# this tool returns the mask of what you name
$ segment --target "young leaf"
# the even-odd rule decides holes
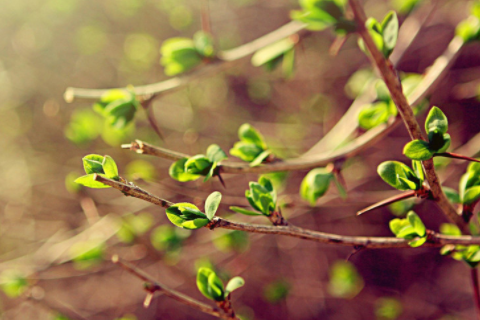
[[[93,188],[109,188],[111,187],[107,185],[100,182],[96,181],[93,179],[95,174],[92,173],[92,174],[85,175],[78,178],[73,182],[75,182],[82,185],[86,187]],[[98,174],[104,176],[106,175],[100,174]]]
[[[217,162],[217,163],[227,158],[227,156],[223,150],[217,145],[215,144],[211,144],[207,149],[206,153],[206,157],[212,162]]]
[[[234,277],[228,282],[226,287],[225,290],[225,298],[232,292],[237,289],[243,286],[244,286],[245,282],[243,278],[239,277]]]
[[[387,161],[379,164],[377,171],[380,176],[386,183],[399,190],[417,190],[421,188],[422,182],[409,167],[404,164],[400,162],[394,161]]]
[[[425,179],[425,178],[421,161],[412,160],[412,167],[416,175],[419,179],[419,180],[424,181]]]
[[[206,215],[199,211],[197,207],[192,204],[188,203],[178,203],[166,209],[167,218],[175,225],[182,228],[189,229],[197,229],[202,227],[209,223],[209,221],[206,216]]]
[[[232,149],[230,149],[229,153],[233,156],[237,157],[243,160],[243,161],[252,162],[256,160],[259,156],[261,154],[264,152],[262,148],[252,143],[241,141],[235,143]]]
[[[257,131],[254,127],[247,123],[246,123],[239,127],[238,134],[240,140],[246,142],[251,143],[263,149],[266,149],[266,144],[263,137],[260,132]]]
[[[259,165],[272,153],[270,150],[266,150],[262,152],[250,163],[250,167],[254,167]]]
[[[185,171],[185,164],[188,160],[188,158],[183,158],[173,163],[172,164],[169,169],[169,175],[174,179],[178,181],[183,182],[192,181],[198,179],[201,175],[189,173]]]
[[[101,174],[105,173],[103,169],[103,165],[102,165],[104,158],[103,156],[94,154],[91,154],[86,156],[82,159],[84,168],[87,175],[88,174],[92,174],[97,173]]]
[[[221,201],[222,196],[220,192],[212,192],[214,193],[210,194],[206,200],[205,205],[205,212],[208,220],[212,220],[218,208]]]
[[[446,235],[457,236],[461,236],[462,234],[460,230],[456,225],[447,223],[442,223],[444,224],[440,225],[440,233]]]
[[[403,150],[404,155],[413,160],[417,160],[422,161],[427,160],[432,158],[435,152],[434,152],[429,149],[429,145],[430,144],[425,141],[421,140],[413,140],[406,144]]]
[[[417,235],[421,237],[425,236],[426,232],[426,230],[425,226],[417,214],[416,214],[412,211],[410,211],[407,216],[407,218],[414,229]]]
[[[384,19],[382,23],[382,31],[384,47],[383,49],[385,55],[388,59],[396,44],[398,35],[399,24],[397,16],[394,11],[390,11]]]
[[[188,159],[185,163],[185,172],[192,174],[205,175],[207,175],[210,170],[212,163],[206,156],[200,154],[192,157]]]
[[[312,170],[306,175],[301,184],[300,190],[300,194],[302,198],[310,202],[311,207],[315,205],[316,200],[325,194],[329,187],[330,182],[334,175],[330,171],[325,168],[318,168]]]
[[[463,198],[463,204],[469,205],[470,204],[474,203],[480,199],[480,186],[475,186],[466,190],[466,191]]]
[[[199,31],[194,34],[194,35],[193,39],[195,47],[200,55],[207,57],[213,57],[215,52],[214,45],[214,40],[211,34],[208,33],[203,31]]]
[[[429,133],[438,130],[442,135],[446,133],[448,130],[448,121],[445,115],[438,107],[434,106],[430,111],[425,122],[425,129],[427,133]]]
[[[118,169],[116,164],[112,157],[111,157],[107,155],[104,158],[102,165],[106,176],[111,179],[118,180],[119,178],[118,173]]]
[[[205,182],[209,180],[211,178],[216,174],[217,162],[213,162],[207,175],[205,176],[204,181]]]
[[[363,106],[358,115],[358,120],[360,127],[366,130],[369,130],[383,123],[386,123],[391,116],[393,116],[390,111],[389,103],[387,102],[381,101]]]
[[[208,279],[210,274],[214,273],[211,269],[207,268],[200,268],[197,272],[197,281],[196,279],[197,286],[199,290],[203,295],[209,299],[214,300],[213,296],[211,294],[208,289],[209,288]]]
[[[267,46],[257,51],[252,57],[251,61],[253,66],[257,67],[265,64],[283,55],[293,48],[295,43],[290,38],[286,38]]]
[[[232,206],[228,208],[235,212],[246,215],[254,216],[263,215],[260,213],[256,212],[245,209],[240,207]]]
[[[208,291],[213,298],[213,299],[217,301],[221,301],[225,300],[225,292],[223,283],[219,277],[213,272],[208,275]]]

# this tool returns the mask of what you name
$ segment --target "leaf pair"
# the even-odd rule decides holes
[[[472,268],[476,268],[480,262],[480,246],[476,245],[465,246],[461,245],[446,245],[441,248],[440,253],[443,255],[449,255],[456,260],[463,261],[468,264]],[[452,224],[442,224],[440,227],[440,232],[443,234],[453,236],[461,236],[462,234],[458,227]]]
[[[413,170],[409,167],[402,163],[397,161],[387,161],[382,163],[378,166],[377,171],[380,176],[386,183],[399,190],[419,190],[422,186],[424,179],[425,179],[422,167],[421,162],[417,161],[412,161]]]
[[[390,221],[389,226],[391,231],[395,234],[397,238],[402,238],[408,240],[413,240],[408,243],[412,247],[418,247],[425,243],[427,239],[426,229],[425,226],[417,214],[412,211],[410,211],[405,219],[394,219]]]
[[[239,127],[238,136],[240,141],[235,143],[233,147],[229,152],[230,154],[243,160],[243,161],[250,162],[250,166],[257,166],[261,164],[272,152],[268,149],[263,137],[256,129],[249,124],[246,123]]]
[[[83,176],[76,179],[75,182],[84,186],[92,188],[109,188],[110,186],[104,184],[93,179],[94,175],[97,174],[113,180],[119,180],[118,169],[116,164],[114,160],[109,155],[104,156],[93,154],[91,154],[86,156],[82,159],[84,168],[86,175]]]
[[[207,149],[206,155],[201,154],[188,158],[183,158],[173,163],[169,169],[169,175],[176,180],[182,182],[197,180],[201,176],[205,176],[204,181],[208,181],[212,176],[218,175],[218,171],[217,167],[219,162],[228,157],[223,150],[216,144],[212,144]]]
[[[243,278],[239,277],[234,277],[228,282],[225,288],[223,282],[212,269],[203,267],[198,270],[197,275],[197,286],[199,290],[203,295],[209,299],[216,301],[223,301],[227,299],[231,292],[243,286],[245,282]]]
[[[403,152],[408,158],[415,160],[420,160],[422,161],[430,159],[437,153],[441,153],[446,151],[450,145],[451,141],[450,135],[447,133],[448,129],[448,121],[444,113],[437,107],[433,107],[428,114],[425,124],[425,129],[428,135],[429,142],[421,140],[413,140],[405,145]]]
[[[175,225],[182,228],[187,229],[197,229],[203,227],[209,223],[213,218],[219,206],[222,197],[220,192],[214,192],[210,194],[205,203],[205,213],[201,212],[195,205],[188,203],[178,203],[166,209],[167,218]]]
[[[399,26],[398,18],[394,11],[390,11],[385,17],[380,24],[375,18],[370,18],[366,21],[365,26],[372,38],[378,50],[382,52],[385,58],[388,58],[394,50],[397,41]],[[361,39],[359,39],[359,46],[364,52],[368,52],[365,47],[365,42]]]
[[[250,189],[246,190],[245,194],[247,199],[250,204],[257,212],[234,206],[230,207],[230,209],[238,213],[254,216],[261,215],[269,216],[274,212],[276,207],[277,197],[276,193],[271,182],[267,177],[261,176],[257,182],[250,182],[249,185]]]
[[[344,34],[354,32],[356,27],[354,22],[346,18],[344,9],[345,1],[341,0],[300,0],[299,3],[303,10],[297,10],[291,11],[290,15],[293,20],[296,20],[306,24],[308,30],[320,31],[330,26],[334,26],[335,30],[338,34]]]
[[[272,44],[264,47],[256,52],[252,57],[251,61],[252,65],[256,67],[263,66],[268,71],[272,71],[278,66],[282,63],[282,71],[285,78],[290,78],[293,74],[294,70],[295,52],[294,46],[296,41],[289,37]]]
[[[102,96],[93,106],[93,109],[98,113],[106,118],[108,123],[117,129],[123,129],[132,121],[139,106],[139,103],[133,91],[127,90],[114,89],[106,92]]]
[[[193,39],[178,37],[168,39],[163,42],[160,51],[162,57],[160,61],[161,65],[165,67],[165,74],[168,76],[173,76],[190,70],[200,64],[204,58],[209,58],[214,57],[215,53],[212,36],[204,31],[199,31],[195,34]]]
[[[327,168],[317,168],[310,171],[305,177],[302,181],[300,188],[300,193],[301,197],[309,202],[311,206],[314,206],[316,201],[321,197],[328,191],[331,181],[333,180],[338,189],[340,194],[342,198],[346,198],[346,192],[342,184],[338,179],[331,169]]]

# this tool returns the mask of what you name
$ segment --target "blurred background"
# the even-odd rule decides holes
[[[109,88],[143,85],[168,79],[159,63],[161,42],[172,37],[190,37],[201,28],[201,12],[209,12],[212,33],[219,49],[226,50],[249,42],[290,22],[290,11],[300,8],[296,0],[100,0],[3,0],[0,12],[0,222],[0,319],[208,319],[212,318],[157,294],[147,310],[142,306],[145,295],[141,281],[109,262],[112,254],[118,254],[168,286],[209,304],[195,286],[196,271],[199,266],[213,266],[225,280],[233,276],[243,276],[247,285],[233,294],[233,306],[242,319],[475,319],[468,267],[429,248],[370,250],[358,252],[345,262],[353,249],[318,244],[295,239],[202,229],[191,232],[176,228],[166,219],[164,210],[110,189],[82,189],[72,181],[83,173],[81,158],[88,154],[108,154],[116,160],[121,175],[157,195],[173,202],[187,201],[202,206],[206,196],[217,189],[224,195],[219,215],[233,220],[267,224],[266,218],[232,215],[227,206],[248,204],[243,195],[250,181],[257,181],[257,175],[225,175],[226,189],[217,181],[179,183],[168,176],[169,161],[120,149],[120,145],[137,139],[189,154],[203,153],[208,145],[216,142],[227,152],[237,140],[237,128],[247,121],[260,131],[276,155],[286,158],[300,156],[322,138],[344,114],[360,90],[363,77],[351,78],[358,70],[373,73],[367,56],[358,49],[355,35],[348,38],[336,57],[328,53],[336,35],[330,30],[302,33],[296,48],[295,73],[286,80],[280,69],[272,72],[251,65],[250,57],[234,62],[231,66],[153,101],[152,107],[165,140],[159,139],[140,110],[127,128],[117,131],[92,109],[93,100],[77,99],[68,105],[62,97],[66,87]],[[397,193],[377,177],[376,166],[384,160],[406,161],[401,150],[409,138],[404,126],[398,128],[381,141],[345,163],[343,172],[348,188],[348,198],[342,201],[334,187],[313,207],[299,196],[299,186],[307,171],[273,174],[283,213],[292,224],[315,230],[348,235],[392,236],[387,224],[396,215],[403,215],[408,204],[378,210],[357,218],[356,211]],[[367,0],[365,6],[368,15],[381,19],[391,9],[399,10],[400,21],[421,26],[419,34],[399,59],[398,70],[408,73],[424,73],[452,40],[457,23],[468,16],[469,0],[422,0],[411,12],[405,11],[406,0]],[[472,43],[464,48],[450,71],[431,96],[430,105],[438,105],[447,114],[454,149],[470,141],[479,131],[480,112],[477,97],[480,66],[480,46]],[[447,220],[432,203],[419,203],[414,207],[429,229],[435,230]],[[467,164],[454,161],[445,184],[455,189]],[[480,148],[478,138],[469,145],[468,155],[473,156]]]

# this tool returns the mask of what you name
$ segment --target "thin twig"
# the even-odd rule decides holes
[[[202,79],[209,75],[217,73],[225,68],[230,66],[232,62],[234,62],[250,55],[262,48],[296,33],[304,29],[306,25],[295,21],[291,21],[270,33],[250,42],[230,50],[220,52],[217,54],[218,58],[210,64],[201,68],[190,74],[172,78],[164,81],[142,86],[137,86],[133,89],[136,95],[141,98],[144,96],[159,95],[178,90],[196,80]],[[73,102],[76,98],[87,99],[98,99],[106,92],[112,89],[92,89],[69,87],[64,94],[64,99],[68,102]]]
[[[151,126],[161,140],[165,140],[164,139],[163,135],[155,119],[154,110],[152,107],[152,103],[153,101],[156,97],[156,95],[152,94],[151,96],[145,99],[141,102],[141,104],[146,114],[148,120]]]
[[[361,215],[367,212],[371,211],[375,209],[381,208],[396,202],[414,197],[415,197],[416,193],[416,191],[409,191],[390,197],[374,204],[368,207],[357,212],[357,216]]]
[[[365,26],[366,17],[364,12],[357,0],[349,0],[350,7],[352,8],[357,26],[357,31],[362,38],[371,55],[376,66],[379,70],[394,102],[406,126],[412,140],[425,140],[419,125],[405,96],[397,73],[391,62],[383,56],[376,46],[371,36]],[[443,192],[439,180],[435,171],[432,159],[421,162],[425,170],[426,177],[435,200],[446,216],[460,228],[464,234],[469,234],[469,229],[461,217],[450,203]]]
[[[113,263],[117,264],[130,273],[134,275],[144,282],[151,284],[148,288],[151,293],[154,291],[159,291],[165,295],[186,305],[194,308],[204,313],[223,319],[233,319],[227,315],[222,313],[216,308],[207,305],[181,293],[175,290],[171,289],[160,283],[151,276],[145,272],[137,268],[131,264],[127,262],[122,260],[116,255],[111,258]]]
[[[477,315],[477,319],[480,319],[480,288],[478,278],[478,272],[477,268],[471,268],[470,272],[471,276],[473,290],[474,296],[474,302]]]
[[[223,228],[233,230],[237,230],[254,233],[283,235],[327,244],[345,246],[362,246],[366,248],[410,248],[407,240],[391,237],[372,237],[348,236],[333,234],[310,230],[290,225],[288,226],[273,226],[249,224],[229,221],[218,217],[214,217],[208,227],[212,229]],[[94,175],[94,180],[99,181],[121,191],[125,194],[142,199],[156,205],[167,208],[175,203],[165,200],[153,195],[137,186],[129,185],[98,175]],[[425,246],[436,247],[440,247],[447,244],[462,245],[480,244],[480,237],[464,236],[457,237],[453,236],[440,235],[430,231],[429,239]]]

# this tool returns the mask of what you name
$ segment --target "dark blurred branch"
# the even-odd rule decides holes
[[[175,290],[171,289],[156,281],[153,277],[148,274],[125,261],[123,261],[116,255],[112,257],[112,262],[117,264],[130,273],[134,275],[141,280],[147,283],[145,288],[149,293],[149,298],[154,292],[158,291],[165,295],[186,305],[196,309],[204,313],[223,319],[232,319],[232,317],[222,313],[217,309],[200,302]],[[234,319],[239,319],[235,317]]]
[[[410,248],[407,240],[391,237],[374,237],[346,236],[310,230],[290,225],[286,226],[271,226],[242,223],[229,221],[222,218],[214,217],[207,227],[211,229],[220,228],[249,232],[254,233],[283,235],[328,244],[344,246],[353,246],[369,248]],[[136,186],[129,185],[97,175],[95,175],[94,180],[99,181],[123,192],[124,194],[142,199],[156,205],[167,208],[175,203],[173,203],[155,196]],[[447,244],[462,245],[480,244],[480,237],[464,236],[457,237],[441,235],[429,230],[428,242],[423,246],[440,247]]]
[[[471,268],[470,273],[471,271],[471,278],[474,296],[474,301],[475,307],[477,314],[477,319],[480,319],[480,288],[478,278],[478,269],[476,268]]]
[[[364,41],[365,45],[370,53],[376,66],[380,72],[385,83],[410,135],[411,139],[425,140],[421,131],[420,127],[404,94],[402,88],[398,75],[390,60],[384,58],[383,54],[379,51],[372,38],[365,26],[366,17],[364,12],[357,0],[349,0],[357,25],[357,31]],[[465,235],[470,233],[468,227],[452,205],[450,203],[444,194],[434,168],[433,159],[422,161],[425,172],[433,197],[446,216],[460,228]]]
[[[142,86],[138,86],[133,89],[136,95],[140,97],[153,95],[157,96],[178,90],[196,80],[201,79],[209,75],[215,74],[227,67],[231,66],[232,62],[234,62],[250,55],[262,48],[294,34],[305,28],[305,25],[296,21],[292,21],[270,33],[250,42],[233,49],[222,51],[217,54],[218,59],[208,65],[204,66],[189,74],[173,78],[160,82]],[[68,102],[73,102],[75,98],[90,99],[99,99],[103,94],[112,89],[91,89],[68,87],[64,94],[64,99]]]

